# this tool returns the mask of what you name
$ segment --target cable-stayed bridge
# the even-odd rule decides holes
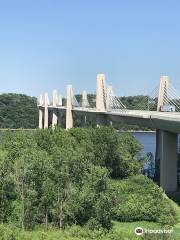
[[[170,81],[168,76],[161,76],[159,85],[154,88],[149,95],[141,99],[133,109],[129,109],[125,106],[120,97],[115,94],[112,87],[106,83],[104,74],[97,74],[96,93],[94,99],[88,99],[87,91],[83,91],[80,101],[78,101],[76,96],[73,91],[72,85],[67,85],[67,95],[65,100],[63,102],[61,94],[60,96],[56,90],[53,91],[53,97],[51,102],[49,101],[48,92],[40,96],[38,104],[39,112],[39,128],[47,128],[51,125],[53,126],[61,124],[61,112],[66,112],[66,129],[73,128],[73,112],[82,116],[85,122],[86,117],[90,116],[96,117],[97,125],[107,125],[113,122],[122,122],[128,124],[150,127],[156,129],[156,161],[160,161],[160,184],[165,191],[175,191],[177,188],[177,134],[180,133],[180,94],[172,84]],[[53,119],[49,119],[51,115]]]

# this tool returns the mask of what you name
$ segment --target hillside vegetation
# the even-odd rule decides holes
[[[123,133],[119,134],[112,128],[105,127],[84,129],[76,128],[67,131],[60,129],[54,129],[31,131],[4,132],[2,138],[0,145],[0,193],[1,198],[0,211],[0,230],[1,234],[0,239],[103,239],[120,239],[117,237],[128,237],[132,239],[135,237],[134,233],[122,231],[121,226],[129,226],[131,222],[143,220],[151,225],[155,224],[158,228],[170,227],[177,223],[177,215],[171,202],[159,187],[146,177],[141,175],[143,163],[138,154],[141,149],[141,145],[129,134]],[[123,222],[128,225],[122,225]]]
[[[0,128],[9,128],[13,129],[22,128],[28,129],[26,128],[37,128],[38,124],[38,116],[37,103],[37,99],[34,97],[27,96],[23,94],[15,94],[9,93],[11,94],[1,94],[0,97]]]

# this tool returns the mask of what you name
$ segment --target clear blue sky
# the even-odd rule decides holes
[[[160,75],[169,75],[176,87],[180,89],[180,0],[0,0],[0,92],[15,92],[38,96],[41,92],[46,91],[50,92],[55,88],[59,89],[62,93],[65,93],[65,86],[69,83],[73,85],[75,93],[86,89],[91,92],[95,91],[97,73],[105,73],[107,78],[108,83],[113,85],[116,93],[122,95],[132,95],[150,92],[158,83]]]

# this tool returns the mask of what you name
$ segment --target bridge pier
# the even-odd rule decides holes
[[[157,129],[156,130],[156,145],[155,160],[155,176],[154,180],[158,183],[159,186],[160,184],[160,149],[159,145],[161,141],[161,130]]]
[[[44,98],[44,128],[48,128],[49,126],[49,117],[48,102],[49,102],[48,97],[48,93],[45,93]]]
[[[66,129],[74,128],[73,127],[73,120],[72,105],[72,85],[67,85],[67,96],[66,111]]]
[[[39,129],[42,129],[43,127],[43,111],[40,107],[39,109]]]
[[[85,115],[83,116],[81,116],[81,127],[84,128],[86,127],[87,116]]]
[[[176,191],[177,189],[177,134],[170,132],[162,130],[157,130],[157,134],[156,141],[157,139],[156,148],[156,163],[159,158],[160,166],[160,185],[163,189],[165,191]]]
[[[56,127],[58,123],[58,115],[56,110],[53,110],[52,117],[52,128]]]
[[[52,120],[52,128],[56,127],[58,123],[58,115],[56,107],[57,107],[58,101],[58,95],[57,90],[53,90],[53,105]]]

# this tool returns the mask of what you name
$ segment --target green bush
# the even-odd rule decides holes
[[[163,192],[161,188],[160,188],[152,181],[146,177],[142,175],[133,176],[128,178],[124,180],[119,181],[113,180],[111,185],[114,204],[113,214],[114,218],[120,221],[153,221],[158,222],[162,224],[173,225],[176,223],[177,219],[175,211],[171,203],[167,197]]]

